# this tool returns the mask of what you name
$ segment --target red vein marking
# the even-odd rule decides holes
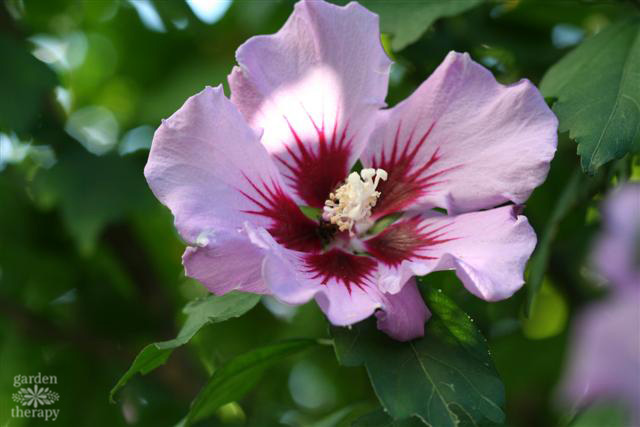
[[[454,237],[447,237],[446,229],[454,223],[449,222],[431,229],[435,222],[423,222],[418,215],[406,220],[390,225],[377,235],[364,242],[368,252],[385,264],[395,267],[403,261],[419,259],[426,260],[434,260],[438,258],[424,253],[431,247],[458,239]]]
[[[319,224],[304,215],[292,199],[286,195],[280,186],[273,179],[268,186],[261,178],[259,187],[243,173],[244,178],[248,181],[256,194],[251,195],[244,191],[240,190],[243,195],[257,206],[256,210],[243,210],[244,213],[259,215],[271,219],[273,224],[267,229],[277,242],[290,249],[307,252],[319,251],[324,247],[319,232]]]
[[[351,294],[352,286],[356,286],[364,291],[368,281],[372,279],[377,263],[372,257],[356,255],[335,248],[323,253],[306,254],[304,257],[304,263],[307,268],[306,272],[313,274],[312,279],[319,279],[325,285],[332,280],[343,284]]]
[[[454,166],[428,174],[441,159],[440,147],[436,147],[427,161],[419,167],[415,163],[415,157],[428,139],[436,123],[434,122],[412,147],[415,131],[415,126],[401,148],[400,135],[403,121],[399,121],[396,131],[391,152],[388,158],[384,148],[379,159],[374,157],[371,168],[382,168],[388,172],[388,179],[380,183],[378,190],[382,193],[373,211],[373,217],[377,218],[402,210],[424,195],[428,194],[431,188],[445,181],[436,179],[462,165]]]

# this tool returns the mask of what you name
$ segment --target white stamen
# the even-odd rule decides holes
[[[337,225],[340,231],[352,230],[353,226],[357,223],[368,219],[371,214],[371,210],[375,205],[381,194],[376,189],[381,179],[386,181],[388,176],[387,172],[382,169],[370,169],[363,169],[360,173],[354,172],[349,175],[345,183],[334,192],[330,194],[329,199],[325,201],[325,205],[323,211],[323,218],[333,224]]]

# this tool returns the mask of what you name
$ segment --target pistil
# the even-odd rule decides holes
[[[364,222],[368,220],[371,214],[371,210],[375,205],[381,193],[376,190],[380,180],[386,181],[388,175],[385,170],[368,168],[369,169],[363,169],[360,173],[354,172],[349,175],[345,183],[329,195],[329,199],[325,201],[325,205],[323,211],[323,218],[328,221],[337,226],[340,231],[348,231],[353,235],[353,228],[356,224]]]

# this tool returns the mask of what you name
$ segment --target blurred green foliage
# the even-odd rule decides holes
[[[200,328],[188,345],[176,349],[166,363],[149,375],[132,377],[111,405],[108,393],[146,344],[175,338],[185,318],[181,310],[191,299],[207,294],[200,285],[184,277],[179,259],[184,246],[173,229],[171,215],[152,196],[141,175],[154,128],[204,85],[224,84],[234,62],[234,51],[247,37],[276,31],[291,13],[293,1],[235,1],[209,18],[182,1],[124,0],[4,0],[0,7],[0,335],[0,426],[40,425],[36,419],[10,417],[14,375],[57,375],[61,426],[171,426],[181,421],[203,386],[255,350],[289,338],[328,338],[326,319],[313,303],[294,310],[267,298],[243,317]],[[568,335],[575,315],[584,305],[600,296],[585,261],[600,220],[592,215],[607,188],[638,173],[640,165],[622,150],[598,157],[597,166],[617,156],[622,159],[606,164],[591,178],[580,173],[575,143],[563,132],[547,183],[534,191],[525,212],[544,243],[529,269],[533,286],[500,303],[486,304],[466,292],[451,273],[435,273],[421,280],[423,288],[440,289],[473,318],[485,337],[506,392],[506,425],[524,427],[557,425],[568,417],[554,403],[554,389],[562,374]],[[467,1],[431,14],[437,3],[406,2],[399,8],[371,0],[372,9],[380,8],[382,28],[394,59],[388,102],[392,106],[412,92],[451,50],[466,51],[492,71],[501,83],[510,83],[524,77],[538,84],[548,69],[548,96],[568,99],[558,115],[571,114],[570,91],[562,86],[577,51],[554,69],[550,68],[584,39],[598,33],[592,44],[619,20],[639,13],[631,1]],[[197,425],[324,426],[387,422],[363,367],[340,367],[331,347],[318,345],[314,351],[292,356],[274,365],[251,392],[228,395],[239,402],[227,404]],[[536,300],[538,287],[544,282],[553,284],[551,297],[543,292]],[[582,67],[581,85],[598,68]],[[624,135],[611,137],[631,147],[635,138]],[[608,408],[575,421],[601,419]],[[549,327],[549,318],[569,317]],[[246,381],[258,381],[260,371]],[[407,11],[413,3],[420,12]],[[605,66],[603,72],[620,73]]]

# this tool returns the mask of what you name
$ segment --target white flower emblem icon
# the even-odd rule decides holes
[[[24,406],[33,406],[35,409],[39,406],[52,404],[59,399],[59,394],[46,387],[40,387],[36,384],[33,388],[29,387],[20,389],[19,393],[14,393],[12,397],[14,401]]]

